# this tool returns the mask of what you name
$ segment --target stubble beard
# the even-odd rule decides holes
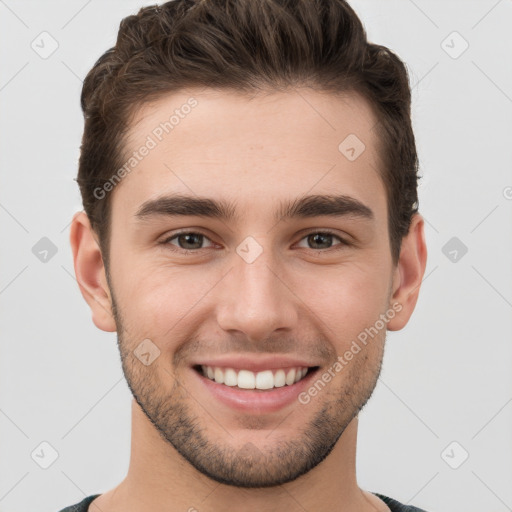
[[[162,370],[173,382],[172,388],[167,394],[161,391],[167,388],[158,378],[158,364],[163,364],[164,358],[159,358],[150,366],[144,366],[133,354],[138,342],[127,337],[122,320],[112,294],[113,310],[117,327],[118,343],[124,375],[134,398],[159,435],[199,472],[217,482],[241,488],[261,488],[278,486],[297,479],[321,463],[330,453],[349,424],[360,412],[372,395],[381,371],[384,341],[374,340],[383,349],[370,357],[362,351],[344,370],[348,375],[339,375],[338,379],[344,379],[344,389],[335,388],[336,379],[332,380],[330,389],[324,388],[307,406],[297,402],[296,407],[308,407],[323,399],[323,405],[305,425],[298,425],[294,438],[279,436],[278,427],[269,436],[269,445],[257,446],[249,441],[238,448],[229,444],[233,436],[226,432],[224,439],[215,438],[208,426],[214,421],[196,401],[199,397],[192,397],[168,367]],[[225,432],[229,429],[217,418]],[[199,414],[192,409],[195,404]],[[252,426],[257,429],[257,419]],[[273,437],[276,441],[270,446]]]

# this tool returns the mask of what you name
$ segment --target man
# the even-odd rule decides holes
[[[358,488],[355,467],[358,414],[372,394],[380,374],[386,331],[403,329],[414,310],[426,264],[426,247],[417,198],[417,157],[410,117],[410,91],[405,65],[388,49],[368,43],[363,26],[350,6],[342,0],[178,0],[146,8],[122,21],[116,45],[99,59],[83,83],[82,102],[85,118],[78,178],[85,209],[73,218],[71,238],[77,280],[97,328],[117,333],[123,369],[133,397],[131,460],[126,478],[116,488],[63,510],[100,512],[181,511],[420,511],[385,496]]]

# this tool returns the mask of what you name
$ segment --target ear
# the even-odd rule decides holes
[[[421,283],[425,272],[427,256],[427,251],[424,233],[424,220],[420,214],[415,214],[412,219],[408,234],[402,240],[401,249],[398,263],[394,271],[392,293],[390,307],[396,303],[395,309],[398,311],[398,304],[401,305],[401,310],[387,323],[387,329],[391,331],[400,330],[406,325],[410,318],[415,307],[418,297]]]
[[[112,311],[111,295],[106,278],[105,269],[100,248],[86,213],[82,211],[74,215],[71,226],[70,235],[70,241],[73,255],[75,274],[81,293],[91,309],[93,322],[99,329],[109,332],[116,332],[116,326]]]

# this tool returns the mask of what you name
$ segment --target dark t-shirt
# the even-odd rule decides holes
[[[412,506],[403,505],[403,504],[391,498],[385,496],[378,493],[373,493],[386,503],[392,512],[427,512],[422,509]],[[79,503],[68,507],[61,510],[60,512],[88,512],[89,505],[99,494],[95,495],[92,495],[86,498]]]

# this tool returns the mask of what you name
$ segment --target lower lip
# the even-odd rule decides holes
[[[308,387],[311,380],[318,370],[310,370],[304,378],[290,386],[287,385],[269,390],[245,390],[220,384],[202,375],[194,369],[192,370],[206,388],[217,400],[233,409],[243,412],[261,414],[269,413],[277,411],[291,404],[297,400],[298,395]]]

